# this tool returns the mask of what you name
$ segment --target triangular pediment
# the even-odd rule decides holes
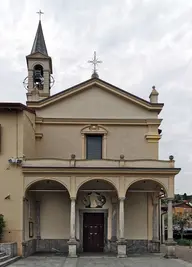
[[[64,116],[68,117],[72,116],[72,110],[78,110],[78,115],[82,117],[85,116],[89,108],[89,116],[95,117],[103,108],[103,112],[102,114],[106,112],[106,117],[115,116],[118,112],[120,117],[125,117],[130,116],[134,117],[133,115],[140,117],[140,113],[143,113],[143,117],[151,117],[151,111],[155,111],[156,114],[160,112],[164,104],[153,104],[147,101],[125,91],[103,81],[97,78],[95,79],[91,79],[83,83],[77,85],[52,96],[46,99],[42,100],[38,102],[28,102],[28,106],[40,110],[48,111],[49,116],[55,117],[57,112]],[[91,115],[91,111],[98,110],[97,114],[93,113]],[[42,116],[46,116],[45,114]]]

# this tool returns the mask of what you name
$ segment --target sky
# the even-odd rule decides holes
[[[26,91],[23,86],[23,81],[27,74],[26,55],[30,54],[38,23],[38,16],[37,12],[40,8],[44,13],[42,20],[43,29],[49,55],[52,56],[55,84],[52,90],[52,94],[56,93],[90,78],[92,67],[86,62],[93,57],[93,52],[97,51],[98,58],[104,62],[99,67],[99,74],[100,78],[121,88],[147,100],[151,91],[151,87],[155,85],[159,93],[159,102],[163,102],[165,105],[160,116],[163,120],[161,127],[163,131],[160,143],[160,159],[168,159],[170,155],[174,155],[176,166],[182,168],[180,174],[176,176],[175,193],[183,193],[192,194],[192,76],[192,0],[73,0],[8,0],[0,2],[0,79],[1,83],[0,88],[1,92],[0,101],[18,102],[25,103],[26,99]]]

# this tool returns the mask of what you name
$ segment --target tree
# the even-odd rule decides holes
[[[180,194],[176,194],[175,197],[175,199],[174,199],[176,203],[178,203],[182,201],[182,198]]]
[[[188,200],[188,197],[186,193],[184,193],[183,196],[183,200]]]
[[[173,224],[175,225],[179,225],[181,234],[181,239],[183,239],[184,232],[184,228],[189,224],[192,217],[192,214],[187,214],[183,213],[185,214],[173,214]]]

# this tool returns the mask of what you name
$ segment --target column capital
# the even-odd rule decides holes
[[[124,201],[126,198],[127,197],[119,197],[119,201]]]
[[[71,201],[76,201],[76,197],[70,197]]]
[[[152,202],[153,206],[157,206],[158,204],[158,199],[154,199]]]

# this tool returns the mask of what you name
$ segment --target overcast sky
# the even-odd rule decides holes
[[[147,100],[154,84],[159,92],[159,101],[165,103],[164,111],[159,115],[163,120],[162,126],[163,136],[160,142],[160,159],[168,159],[170,153],[174,155],[177,167],[181,167],[182,171],[176,178],[176,192],[192,194],[192,76],[192,0],[186,0],[53,0],[8,0],[0,2],[0,68],[1,94],[0,101],[16,101],[25,103],[25,90],[22,84],[23,80],[27,75],[25,56],[30,53],[35,34],[37,29],[38,19],[36,12],[41,8],[44,13],[42,20],[43,28],[49,55],[52,56],[54,76],[56,81],[51,94],[56,93],[78,83],[90,78],[91,68],[87,62],[93,56],[93,50],[97,51],[98,56],[103,62],[99,68],[100,78]]]

